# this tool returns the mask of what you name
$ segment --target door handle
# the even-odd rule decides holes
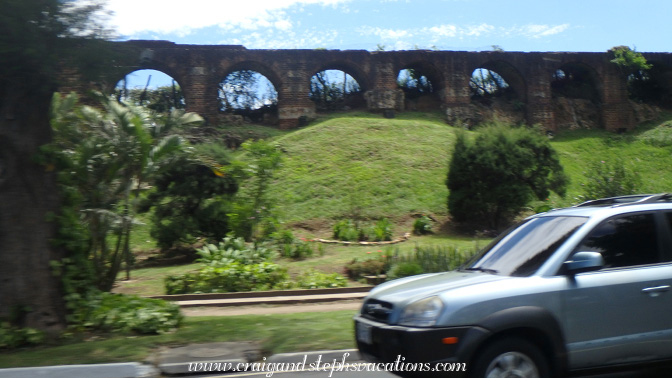
[[[652,297],[656,297],[660,295],[661,293],[666,292],[670,290],[670,285],[663,285],[661,286],[660,286],[645,288],[642,291],[642,293],[647,294]]]

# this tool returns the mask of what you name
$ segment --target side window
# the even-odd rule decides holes
[[[602,253],[605,263],[605,268],[613,268],[657,263],[660,262],[658,240],[655,221],[653,214],[638,214],[610,219],[597,226],[582,242],[574,252],[585,251],[593,251]]]

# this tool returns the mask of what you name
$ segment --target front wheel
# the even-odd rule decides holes
[[[470,378],[546,378],[550,377],[548,362],[546,358],[538,349],[535,345],[523,339],[517,338],[505,338],[494,342],[484,348],[475,360]]]

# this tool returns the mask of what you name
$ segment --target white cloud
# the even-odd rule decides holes
[[[145,31],[161,33],[171,33],[188,34],[193,30],[213,26],[219,26],[225,28],[243,28],[249,30],[255,30],[260,27],[272,27],[283,30],[291,28],[292,24],[283,10],[295,6],[315,4],[325,6],[336,6],[346,3],[352,0],[266,0],[244,1],[192,0],[185,2],[158,0],[107,0],[107,8],[114,13],[111,22],[121,35],[130,36]]]
[[[521,35],[525,37],[530,38],[536,39],[553,35],[561,33],[568,29],[570,25],[569,24],[553,25],[547,25],[531,24],[520,27],[516,27],[508,29],[506,34],[517,35]]]

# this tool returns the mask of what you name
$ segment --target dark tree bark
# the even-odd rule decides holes
[[[49,332],[61,330],[65,325],[65,309],[60,279],[55,276],[49,262],[63,258],[63,253],[49,244],[55,235],[56,225],[48,220],[49,215],[59,212],[59,202],[55,174],[36,162],[35,156],[40,146],[51,141],[51,130],[49,120],[49,109],[51,98],[50,88],[30,85],[30,81],[16,80],[0,81],[0,285],[0,318],[7,319],[20,326],[32,327]]]

